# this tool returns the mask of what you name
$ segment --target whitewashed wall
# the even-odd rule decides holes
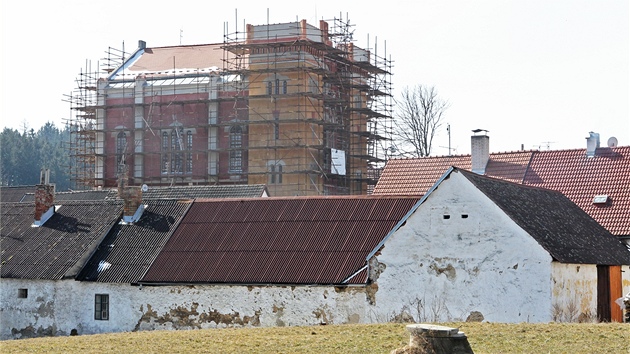
[[[80,334],[159,329],[192,329],[237,326],[284,326],[355,323],[370,322],[364,287],[353,287],[342,289],[324,286],[263,286],[178,286],[142,287],[120,284],[77,282],[72,280],[58,281],[42,281],[2,279],[0,307],[0,339],[31,337],[49,335],[68,335],[73,328]],[[94,320],[94,294],[108,294],[110,303],[109,321]],[[18,288],[28,288],[28,299],[17,298]]]
[[[554,262],[552,272],[553,272],[552,281],[553,288],[552,315],[554,321],[565,322],[597,322],[597,266],[584,264],[565,264]]]
[[[469,316],[473,319],[495,322],[546,322],[551,320],[551,257],[537,242],[523,231],[495,205],[458,173],[453,173],[416,211],[400,229],[389,238],[377,259],[384,268],[377,280],[378,290],[375,295],[377,312],[380,320],[386,320],[405,311],[417,321],[466,320]]]

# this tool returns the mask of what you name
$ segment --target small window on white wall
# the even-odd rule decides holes
[[[109,320],[109,298],[108,294],[95,294],[95,320]]]
[[[27,298],[28,294],[28,289],[24,288],[20,288],[19,290],[18,288],[18,298]]]

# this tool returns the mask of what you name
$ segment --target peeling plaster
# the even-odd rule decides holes
[[[53,326],[49,326],[45,328],[41,326],[36,329],[32,326],[28,326],[19,330],[15,328],[11,328],[11,332],[14,337],[21,338],[31,338],[47,336],[52,336],[56,334],[56,330]]]
[[[239,312],[227,313],[220,313],[217,309],[207,312],[198,312],[199,303],[193,302],[189,308],[185,306],[176,306],[169,309],[169,311],[161,315],[156,312],[150,304],[147,304],[147,311],[143,313],[135,327],[134,331],[156,328],[156,324],[162,327],[169,326],[173,329],[199,329],[204,328],[203,324],[213,324],[216,326],[248,326],[246,325],[256,326],[260,326],[260,311],[255,311],[252,316],[241,316]],[[141,306],[139,311],[143,312],[143,306]]]

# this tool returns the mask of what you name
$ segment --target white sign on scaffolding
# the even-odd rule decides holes
[[[335,149],[331,149],[331,173],[341,175],[346,175],[346,166],[345,151]]]

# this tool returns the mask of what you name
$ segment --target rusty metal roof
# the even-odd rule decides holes
[[[365,266],[367,256],[419,199],[418,197],[309,197],[195,201],[175,232],[166,244],[141,282],[154,283],[178,282],[185,283],[296,284],[341,284]]]
[[[191,201],[183,202],[172,200],[160,201],[149,201],[140,219],[136,223],[129,225],[116,224],[107,235],[96,252],[79,275],[76,280],[107,282],[136,283],[142,278],[157,255],[174,231],[191,204]]]
[[[41,227],[32,227],[34,208],[34,203],[3,203],[1,208],[2,222],[0,226],[1,272],[1,278],[43,279],[57,280],[76,276],[89,256],[96,248],[122,212],[122,204],[114,201],[91,202],[65,202]]]

